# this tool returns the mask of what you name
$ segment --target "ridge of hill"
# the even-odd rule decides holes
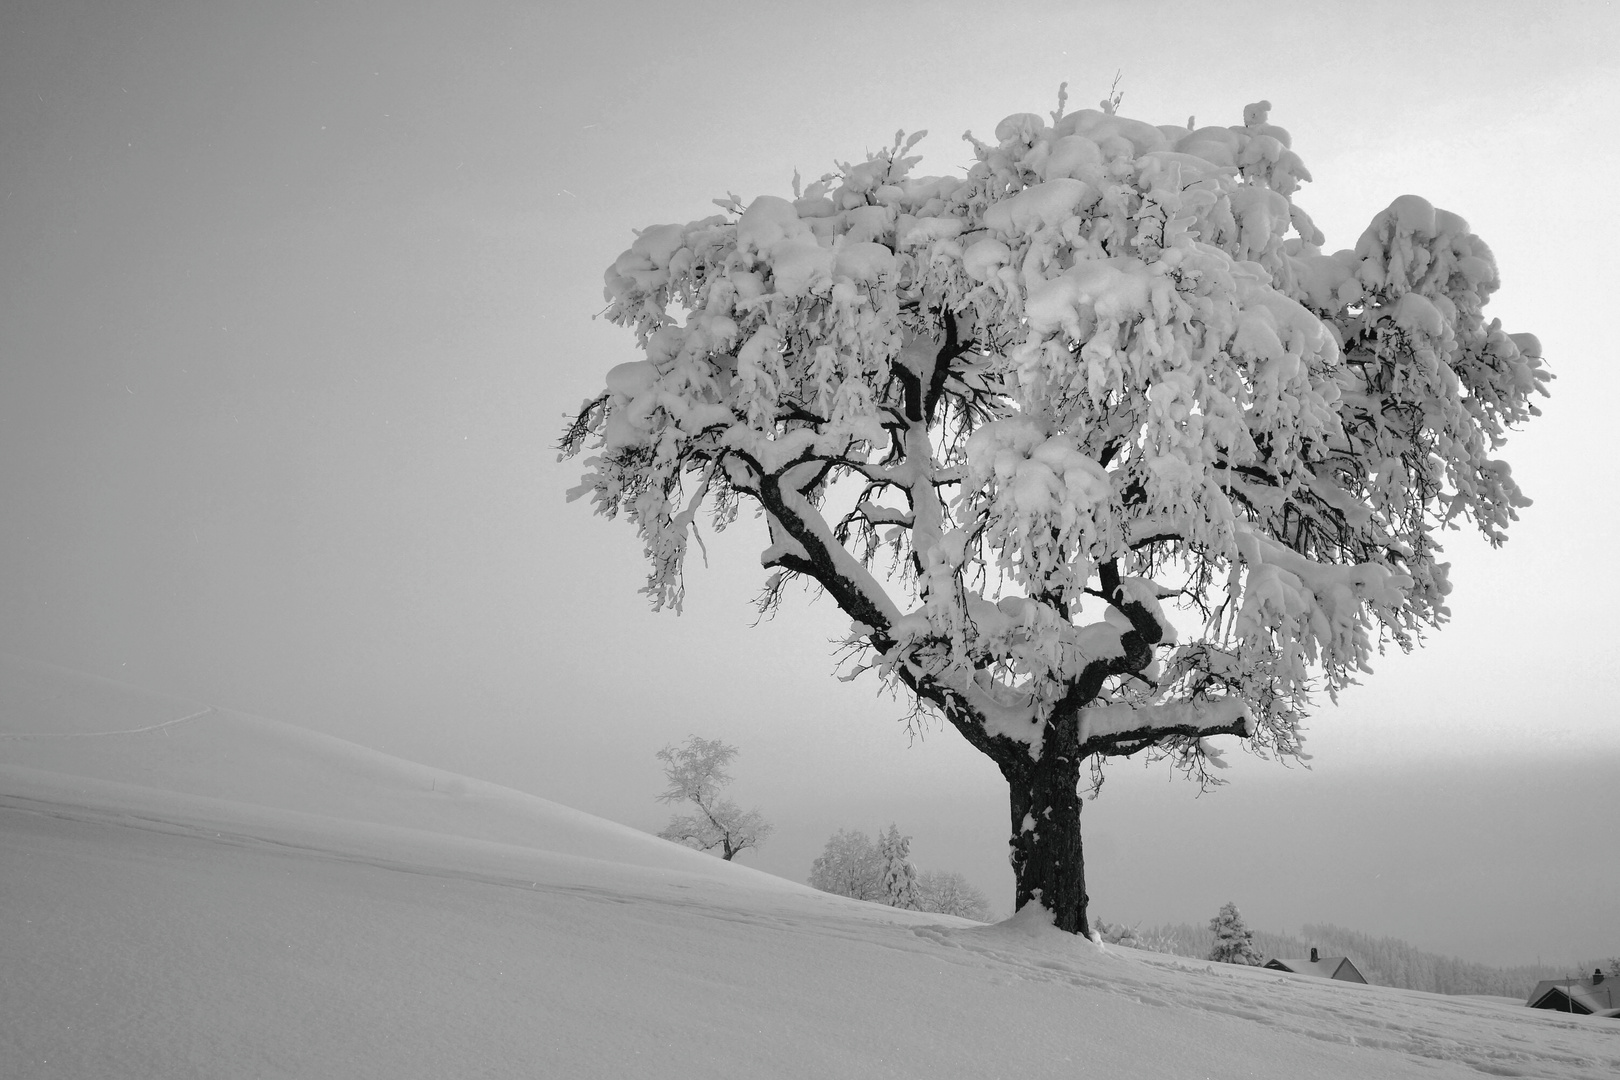
[[[211,821],[292,822],[319,819],[400,829],[662,869],[706,871],[713,861],[700,853],[531,794],[401,758],[291,724],[146,691],[70,670],[0,653],[0,776],[9,791],[52,802],[58,790],[103,812],[148,812],[159,805],[180,806]],[[765,880],[779,879],[748,868],[736,868]]]

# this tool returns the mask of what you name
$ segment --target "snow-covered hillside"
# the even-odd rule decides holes
[[[532,796],[407,762],[296,728],[6,659],[0,682],[0,1076],[21,1078],[176,1077],[1260,1077],[1613,1076],[1620,1072],[1620,1022],[1529,1011],[1516,1005],[1343,984],[1094,945],[1018,919],[993,927],[862,904],[711,858]]]

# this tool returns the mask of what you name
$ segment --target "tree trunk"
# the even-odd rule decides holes
[[[1016,877],[1016,909],[1030,902],[1040,903],[1053,914],[1058,929],[1085,935],[1089,932],[1081,831],[1081,800],[1078,790],[1080,762],[1070,749],[1052,747],[1050,741],[1040,761],[1022,763],[1017,770],[1003,770],[1009,782],[1012,835],[1011,840],[1011,863]]]

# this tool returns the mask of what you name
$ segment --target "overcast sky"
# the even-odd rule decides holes
[[[328,731],[394,753],[510,784],[644,829],[662,825],[656,748],[694,732],[740,745],[734,794],[780,827],[752,864],[799,880],[833,828],[901,825],[921,866],[963,870],[1007,907],[1005,792],[992,764],[937,728],[913,746],[899,703],[833,679],[829,639],[846,625],[829,602],[793,601],[775,621],[753,627],[762,532],[751,524],[709,541],[711,568],[691,567],[685,615],[648,613],[633,531],[562,500],[580,466],[554,460],[561,422],[633,348],[632,336],[600,321],[602,271],[644,225],[707,216],[713,197],[788,193],[795,168],[809,178],[922,127],[923,172],[956,172],[971,160],[963,129],[987,136],[1005,113],[1051,110],[1066,79],[1074,108],[1094,104],[1119,72],[1124,114],[1158,123],[1240,123],[1243,104],[1265,98],[1316,178],[1298,197],[1336,247],[1351,246],[1372,214],[1408,191],[1462,214],[1496,251],[1505,285],[1487,312],[1540,336],[1557,380],[1545,416],[1508,444],[1515,475],[1535,501],[1501,551],[1453,534],[1453,622],[1413,656],[1395,655],[1311,723],[1312,771],[1238,758],[1232,785],[1202,796],[1162,770],[1120,765],[1087,815],[1093,904],[1109,920],[1205,920],[1228,898],[1268,929],[1326,920],[1493,962],[1620,954],[1620,727],[1616,715],[1616,357],[1607,325],[1620,238],[1612,210],[1620,23],[1611,4],[1507,4],[729,4],[84,2],[9,0],[0,24],[0,650]]]

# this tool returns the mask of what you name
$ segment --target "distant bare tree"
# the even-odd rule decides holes
[[[674,816],[659,837],[704,851],[720,848],[723,860],[730,861],[743,850],[758,847],[774,828],[755,810],[743,811],[734,803],[720,797],[719,789],[732,780],[725,768],[736,755],[737,749],[718,740],[704,740],[694,734],[683,747],[667,746],[655,755],[666,763],[665,774],[670,787],[656,798],[664,802],[690,801],[696,805],[698,813]]]

